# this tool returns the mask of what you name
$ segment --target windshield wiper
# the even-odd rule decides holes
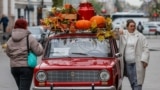
[[[86,55],[88,54],[82,53],[70,53],[73,54],[82,55]]]

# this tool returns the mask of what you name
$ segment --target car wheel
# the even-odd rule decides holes
[[[117,90],[122,90],[122,84],[119,89]]]
[[[117,80],[115,85],[116,89],[117,90],[122,90],[122,83],[121,85],[118,89],[118,79],[115,80]]]
[[[158,31],[157,30],[157,35],[160,35],[160,32]]]
[[[158,32],[156,30],[155,35],[158,35]]]

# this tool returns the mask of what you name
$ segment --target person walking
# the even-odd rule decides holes
[[[7,16],[3,14],[1,20],[0,19],[0,24],[3,23],[3,33],[7,32],[6,31],[6,27],[7,28],[9,20]]]
[[[137,26],[137,30],[142,33],[143,33],[143,30],[144,28],[141,22],[139,22]]]
[[[136,24],[134,20],[130,19],[126,21],[128,22],[127,23],[126,26],[127,30],[120,30],[119,33],[120,33],[119,38],[119,50],[122,55],[121,60],[122,69],[124,69],[124,75],[126,75],[128,77],[132,90],[142,90],[142,86],[145,78],[145,73],[147,65],[148,66],[150,54],[148,47],[148,44],[146,39],[145,36],[136,30]]]
[[[34,68],[29,67],[27,63],[27,57],[28,53],[27,44],[27,37],[28,35],[29,44],[29,48],[38,56],[42,55],[43,51],[43,49],[42,45],[38,42],[37,41],[31,34],[27,28],[27,21],[24,19],[19,19],[15,21],[14,29],[12,31],[10,39],[7,41],[6,52],[7,55],[10,59],[11,73],[13,76],[15,80],[18,87],[18,90],[30,90],[30,88],[32,81],[33,74]]]

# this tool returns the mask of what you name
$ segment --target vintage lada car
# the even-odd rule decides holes
[[[119,60],[120,54],[118,53],[118,49],[117,44],[115,39],[111,37],[100,41],[100,40],[97,39],[96,34],[88,33],[75,33],[73,34],[60,34],[50,37],[46,44],[45,51],[41,61],[35,68],[34,71],[34,85],[33,90],[121,90],[122,84],[121,68],[120,63],[120,58]]]

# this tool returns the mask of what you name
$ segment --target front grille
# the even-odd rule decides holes
[[[59,70],[55,71],[47,71],[48,76],[47,77],[47,81],[52,82],[94,82],[99,81],[99,71],[97,70]]]

